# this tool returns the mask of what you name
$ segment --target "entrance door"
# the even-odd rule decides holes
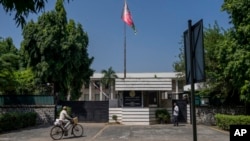
[[[187,101],[185,100],[173,100],[172,103],[176,102],[177,106],[178,104],[179,110],[179,114],[178,118],[179,122],[187,122]]]
[[[143,95],[144,101],[143,99],[144,103],[144,107],[148,107],[153,106],[151,105],[157,106],[158,104],[157,92],[156,91],[148,92],[150,91],[145,91],[144,90]]]

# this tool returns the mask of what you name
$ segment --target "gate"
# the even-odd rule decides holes
[[[173,100],[172,103],[176,102],[177,106],[178,104],[179,110],[179,114],[178,118],[179,122],[185,122],[186,124],[187,120],[187,101],[185,100]]]
[[[58,104],[58,105],[67,106],[71,107],[71,111],[73,116],[77,116],[79,121],[82,122],[92,122],[99,123],[108,122],[109,114],[109,102],[107,101],[60,101]]]

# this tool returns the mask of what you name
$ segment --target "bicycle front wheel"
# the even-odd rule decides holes
[[[79,124],[77,124],[73,126],[72,131],[74,136],[79,137],[83,135],[84,131],[83,126]]]
[[[54,126],[51,130],[50,135],[52,139],[57,140],[61,139],[63,135],[63,133],[64,133],[62,128],[58,126]]]

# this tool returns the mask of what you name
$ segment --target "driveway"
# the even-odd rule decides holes
[[[61,140],[70,141],[129,141],[192,141],[193,139],[192,125],[188,124],[181,124],[180,126],[176,127],[171,124],[161,125],[138,126],[138,125],[134,126],[120,125],[113,125],[102,123],[81,123],[84,127],[84,136],[77,138],[71,136],[65,137]],[[52,141],[49,134],[52,126],[37,126],[39,127],[28,128],[7,133],[0,134],[0,141]],[[210,126],[197,125],[197,141],[229,141],[229,132],[222,131],[217,129]]]

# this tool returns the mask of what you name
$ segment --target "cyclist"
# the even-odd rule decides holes
[[[62,123],[65,125],[64,128],[65,132],[66,130],[65,135],[67,135],[67,128],[70,123],[70,122],[72,119],[68,114],[66,110],[67,108],[65,105],[60,113],[59,120],[63,122]]]

